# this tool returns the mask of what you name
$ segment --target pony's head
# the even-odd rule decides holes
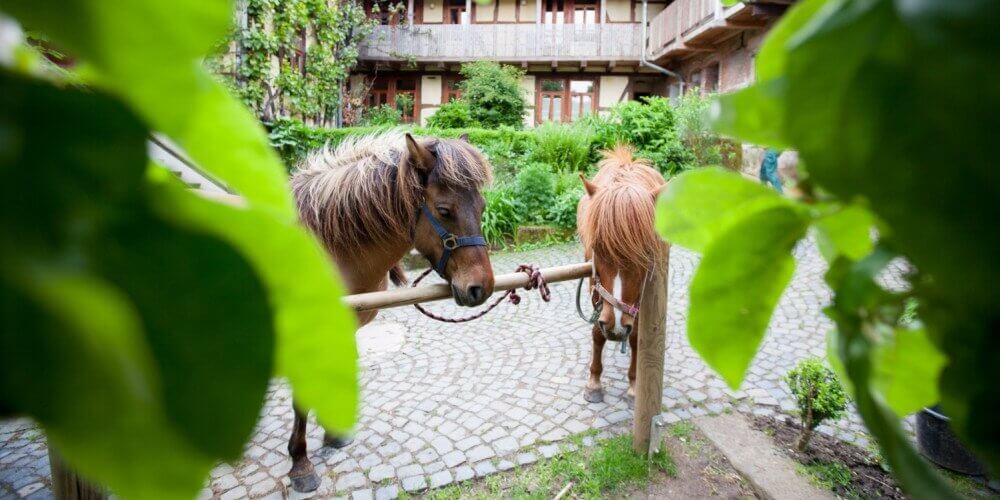
[[[629,336],[637,319],[630,307],[638,307],[646,273],[654,261],[661,240],[655,230],[655,200],[664,182],[662,175],[643,160],[633,158],[631,148],[621,146],[605,153],[599,171],[592,181],[580,174],[585,190],[578,212],[578,229],[587,256],[592,259],[595,271],[592,283],[592,298],[595,308],[600,308],[598,325],[609,340],[623,340]],[[596,289],[598,285],[614,299],[610,301]]]
[[[491,170],[488,161],[463,135],[461,139],[416,139],[406,133],[407,150],[401,161],[400,170],[401,176],[407,176],[422,187],[417,193],[423,198],[414,201],[420,207],[413,225],[414,247],[436,267],[440,265],[439,273],[450,283],[455,302],[466,307],[482,304],[493,292],[494,278],[487,248],[478,244],[456,246],[455,240],[470,241],[482,237],[481,220],[485,202],[480,190],[482,185],[490,180]],[[441,235],[441,227],[455,239]]]

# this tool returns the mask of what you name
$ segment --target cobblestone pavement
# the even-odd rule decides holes
[[[483,320],[457,325],[434,322],[409,307],[385,311],[360,334],[363,392],[362,409],[353,444],[342,450],[320,449],[322,430],[311,424],[309,431],[309,453],[322,479],[319,496],[345,495],[355,498],[391,498],[400,492],[439,487],[530,463],[557,453],[563,439],[595,428],[606,434],[628,430],[632,413],[626,401],[628,358],[609,343],[605,351],[605,403],[589,404],[582,399],[591,350],[590,331],[574,313],[575,282],[551,284],[552,302],[544,304],[535,292],[523,293],[520,306],[504,304]],[[820,313],[831,296],[821,277],[826,267],[812,242],[796,247],[797,270],[774,315],[763,344],[740,391],[733,392],[694,354],[685,337],[686,293],[699,256],[681,248],[672,249],[663,404],[667,420],[673,421],[733,407],[761,414],[791,411],[794,406],[781,376],[801,358],[824,355],[824,336],[833,324]],[[240,464],[217,466],[201,496],[223,498],[287,496],[291,493],[285,475],[291,466],[285,450],[292,419],[287,385],[276,381],[271,387],[257,430]],[[0,497],[50,497],[46,451],[41,435],[29,421],[0,422]],[[582,261],[580,246],[569,244],[530,252],[494,255],[493,264],[499,273],[509,272],[521,262],[545,267]],[[866,447],[869,440],[854,412],[840,421],[819,430]],[[448,301],[428,306],[451,316],[469,313]],[[886,280],[889,287],[903,287],[899,265]]]

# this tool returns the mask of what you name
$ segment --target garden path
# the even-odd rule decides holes
[[[355,498],[390,498],[402,492],[451,484],[550,457],[568,444],[567,437],[594,429],[604,434],[628,431],[632,413],[625,399],[628,358],[611,343],[605,351],[605,403],[588,404],[582,394],[590,357],[590,331],[574,312],[575,282],[552,283],[552,303],[543,303],[535,292],[524,293],[520,306],[505,304],[482,320],[458,325],[433,322],[409,307],[385,311],[360,334],[362,405],[354,443],[342,450],[321,449],[322,430],[311,424],[309,431],[310,454],[322,478],[319,496],[343,495]],[[663,402],[666,420],[674,421],[734,407],[760,414],[791,411],[795,406],[781,378],[800,358],[824,355],[824,335],[833,325],[820,311],[832,296],[822,279],[826,266],[811,240],[796,246],[797,270],[771,321],[766,337],[740,391],[731,391],[695,354],[684,336],[688,286],[700,257],[682,248],[672,249]],[[277,380],[270,388],[258,427],[241,463],[216,467],[202,496],[229,499],[249,496],[279,498],[289,491],[285,475],[291,465],[285,450],[292,418],[287,385]],[[30,420],[0,421],[0,497],[50,497],[45,441]],[[575,243],[531,251],[495,254],[492,262],[499,273],[512,271],[520,262],[545,267],[582,261],[582,251]],[[867,447],[869,440],[853,410],[848,417],[818,430]],[[428,306],[449,316],[467,313],[450,303],[442,302]],[[889,287],[903,287],[901,263],[885,277]]]

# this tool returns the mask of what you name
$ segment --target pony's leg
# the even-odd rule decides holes
[[[338,449],[345,447],[353,443],[353,437],[344,433],[343,435],[324,430],[323,446]],[[372,321],[377,314],[377,310],[370,312],[358,313],[356,317],[358,328],[360,328]],[[380,290],[386,289],[384,280],[378,288]]]
[[[292,467],[288,474],[293,489],[298,492],[306,493],[314,491],[319,488],[319,479],[307,455],[306,429],[308,413],[303,411],[293,402],[294,418],[294,425],[288,445],[289,454],[292,460]]]
[[[637,354],[639,330],[638,320],[637,318],[633,325],[633,333],[629,336],[630,360],[630,364],[628,372],[629,388],[627,392],[627,398],[634,400],[635,394],[635,390]]]
[[[604,393],[600,379],[603,371],[602,356],[603,350],[606,340],[599,328],[595,325],[592,331],[593,348],[592,349],[592,359],[590,369],[590,375],[584,391],[584,396],[585,400],[591,403],[599,403],[604,401]]]

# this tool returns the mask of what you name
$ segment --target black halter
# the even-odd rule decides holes
[[[461,247],[474,246],[488,246],[485,238],[481,236],[465,236],[459,237],[451,233],[445,228],[441,222],[436,219],[426,205],[421,205],[421,210],[437,233],[442,240],[443,248],[443,253],[434,268],[441,278],[445,278],[445,269],[453,250]]]

